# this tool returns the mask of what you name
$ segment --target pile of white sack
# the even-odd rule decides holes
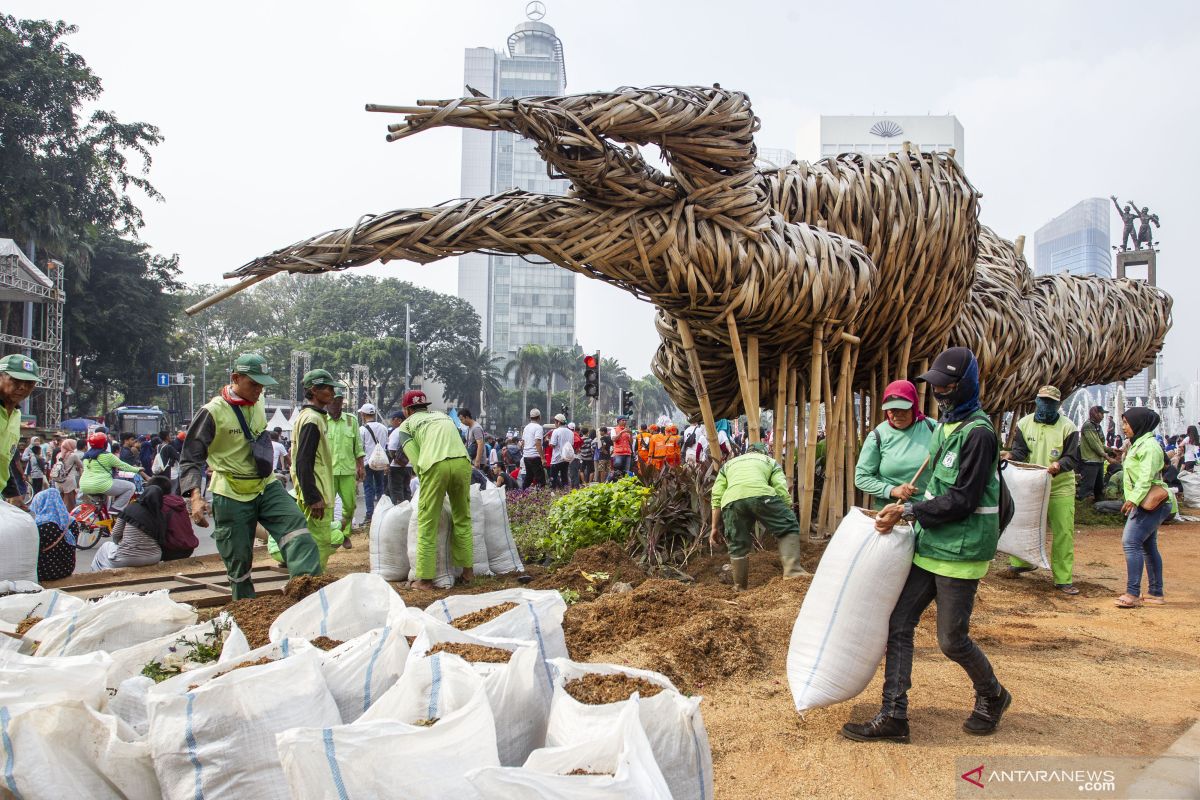
[[[30,615],[44,617],[20,639],[0,635],[0,747],[5,767],[0,785],[20,798],[253,798],[257,800],[374,797],[437,798],[674,798],[708,800],[713,796],[711,755],[697,697],[683,696],[663,675],[611,665],[574,663],[567,658],[562,621],[566,606],[558,592],[519,589],[442,599],[423,611],[407,607],[382,576],[356,573],[320,589],[281,614],[269,630],[270,644],[254,650],[228,615],[198,623],[196,611],[161,592],[144,595],[119,593],[88,603],[54,590],[0,597],[0,623],[7,631]],[[582,705],[563,690],[565,682],[591,672],[628,674],[664,687],[658,695],[602,705]],[[505,649],[513,654],[508,663],[472,663],[448,652],[428,653],[442,642]],[[463,632],[448,624],[463,615],[509,602],[513,607],[475,628]],[[218,661],[197,664],[190,642],[212,642],[224,640]],[[141,673],[151,661],[179,672],[158,682]],[[342,643],[324,651],[310,641],[323,636]]]
[[[470,508],[473,539],[473,561],[476,576],[501,575],[523,571],[524,567],[511,533],[504,488],[490,486],[482,491],[473,483],[470,489]],[[412,580],[416,578],[415,569],[418,524],[417,509],[419,490],[412,500],[393,505],[388,497],[382,498],[375,506],[370,533],[370,570],[387,580]],[[450,545],[452,526],[450,507],[448,498],[443,504],[438,526],[436,574],[433,584],[438,588],[451,588],[462,570],[452,565]]]

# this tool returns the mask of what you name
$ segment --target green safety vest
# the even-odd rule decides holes
[[[334,499],[333,461],[329,444],[327,415],[309,406],[304,406],[293,421],[291,452],[291,465],[290,472],[298,503],[304,508],[304,499],[297,476],[297,455],[301,431],[305,425],[316,425],[320,433],[320,439],[313,467],[318,490],[331,512]]]
[[[344,413],[336,420],[327,416],[326,421],[327,437],[332,455],[333,475],[357,475],[357,458],[364,456],[357,418],[350,414]]]
[[[4,407],[0,405],[0,487],[6,485],[9,478],[9,468],[12,458],[12,450],[18,444],[21,434],[21,410],[19,406],[8,412]]]
[[[213,473],[212,490],[214,494],[242,502],[252,501],[260,495],[269,483],[275,480],[273,475],[263,478],[258,478],[251,445],[246,439],[233,407],[219,394],[203,406],[213,418],[215,429],[214,438],[208,449],[207,462]],[[252,406],[240,406],[252,437],[256,437],[266,430],[267,422],[262,399]]]
[[[1063,456],[1063,450],[1066,439],[1077,430],[1074,423],[1060,413],[1055,423],[1045,424],[1036,422],[1032,414],[1025,416],[1018,421],[1017,425],[1029,449],[1028,462],[1046,467]],[[1051,497],[1074,496],[1075,490],[1075,472],[1066,470],[1051,478]]]
[[[1000,483],[998,468],[999,454],[997,450],[990,477],[978,507],[961,520],[927,528],[917,523],[915,527],[917,535],[916,554],[928,558],[949,561],[982,561],[994,558],[999,537]],[[935,430],[930,445],[932,471],[924,499],[929,499],[946,494],[957,481],[960,464],[961,447],[971,431],[983,427],[994,434],[989,418],[981,411],[977,411],[946,436],[945,425],[939,424]]]

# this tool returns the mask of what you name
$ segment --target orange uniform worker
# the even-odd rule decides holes
[[[665,453],[662,449],[667,435],[664,431],[660,431],[657,425],[650,425],[651,432],[647,449],[648,463],[656,469],[661,469],[664,463]]]
[[[676,425],[672,423],[666,427],[666,431],[662,442],[655,454],[660,454],[664,463],[671,466],[679,466],[682,459],[682,452],[681,439]]]

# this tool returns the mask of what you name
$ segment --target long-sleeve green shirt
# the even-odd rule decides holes
[[[723,508],[733,501],[745,498],[775,494],[781,499],[790,503],[790,497],[783,468],[770,456],[755,452],[749,452],[726,461],[719,471],[712,489],[712,508]]]
[[[329,416],[326,421],[326,433],[333,461],[333,474],[337,476],[357,474],[358,459],[365,457],[357,419],[354,415],[342,413],[338,419]]]
[[[1164,467],[1164,452],[1152,433],[1147,433],[1131,445],[1125,457],[1123,464],[1122,476],[1124,499],[1137,505],[1141,505],[1152,486],[1168,487],[1161,479],[1161,474]]]
[[[466,448],[457,426],[445,413],[434,411],[420,411],[406,418],[399,428],[399,439],[401,447],[420,479],[434,463],[452,458],[468,458]]]
[[[80,491],[84,494],[91,494],[98,495],[106,493],[112,486],[113,482],[112,469],[138,474],[141,470],[140,465],[133,465],[122,461],[111,453],[102,453],[91,459],[84,459],[84,468],[79,485]]]
[[[855,487],[875,497],[875,506],[878,510],[894,500],[891,496],[892,489],[911,481],[929,455],[929,443],[933,435],[934,425],[929,419],[915,421],[907,428],[901,430],[895,428],[886,420],[879,424],[865,439],[855,468]],[[932,470],[925,470],[917,480],[918,498],[922,496]]]
[[[1089,421],[1085,421],[1080,431],[1080,455],[1082,460],[1086,462],[1103,462],[1106,456],[1114,451],[1106,446],[1098,424]]]

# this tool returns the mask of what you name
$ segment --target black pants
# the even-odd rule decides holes
[[[1080,469],[1080,478],[1077,489],[1076,499],[1084,499],[1090,492],[1095,502],[1103,499],[1104,486],[1103,475],[1104,470],[1102,462],[1082,462]]]
[[[978,580],[957,579],[936,575],[914,564],[889,620],[889,635],[886,654],[882,712],[892,717],[907,719],[907,692],[911,685],[915,629],[924,610],[936,599],[937,603],[937,639],[943,654],[963,667],[973,683],[976,693],[992,697],[998,695],[1001,687],[987,658],[969,636],[969,623]]]
[[[410,468],[391,465],[389,469],[389,479],[388,494],[394,505],[411,499],[411,494],[409,490],[410,474]]]
[[[528,457],[523,459],[525,467],[524,489],[533,486],[545,486],[546,481],[543,460],[539,457]]]
[[[569,462],[564,461],[555,464],[551,464],[549,470],[549,484],[551,488],[569,488]]]

